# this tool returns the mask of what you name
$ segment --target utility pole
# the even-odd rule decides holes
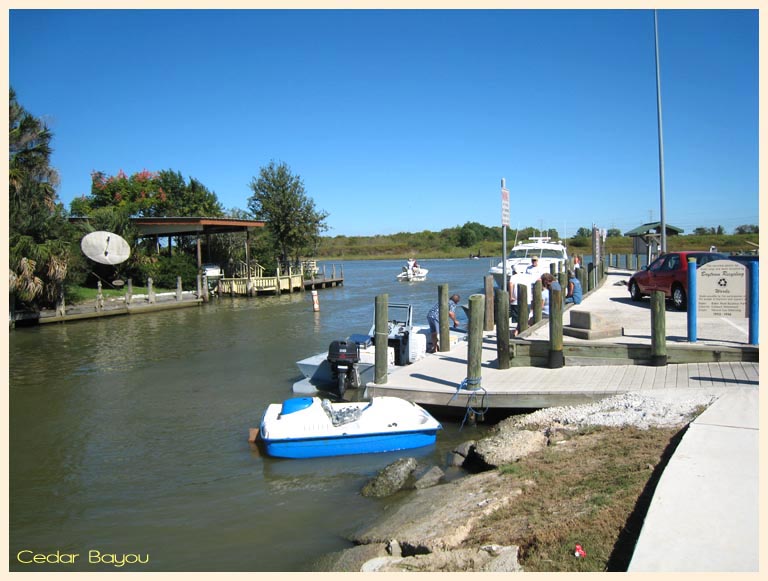
[[[659,153],[660,191],[660,203],[661,255],[667,252],[665,205],[664,172],[663,147],[662,112],[660,72],[658,38],[658,33],[657,10],[654,10],[655,55],[656,69],[657,103],[657,113],[658,131]]]

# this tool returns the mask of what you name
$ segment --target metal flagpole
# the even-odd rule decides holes
[[[667,247],[666,222],[665,213],[664,165],[663,152],[662,110],[660,80],[659,50],[658,47],[658,33],[657,10],[654,10],[655,61],[656,65],[657,106],[658,137],[659,143],[659,161],[660,183],[660,215],[661,237],[661,243],[660,254],[666,253]]]
[[[503,250],[502,260],[503,270],[503,278],[502,276],[503,285],[501,290],[507,291],[507,227],[509,223],[509,193],[505,186],[505,178],[501,178],[502,207],[502,228]]]

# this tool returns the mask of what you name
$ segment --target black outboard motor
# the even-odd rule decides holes
[[[330,343],[327,359],[331,365],[333,377],[337,382],[339,397],[342,397],[347,389],[356,389],[360,387],[360,379],[357,364],[360,360],[359,351],[359,346],[355,341],[337,340]]]

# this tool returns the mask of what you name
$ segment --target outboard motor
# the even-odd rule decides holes
[[[339,396],[342,397],[347,389],[356,389],[360,387],[360,379],[357,364],[360,360],[358,344],[353,341],[341,340],[337,340],[330,343],[327,359],[331,366],[333,377],[337,382]]]

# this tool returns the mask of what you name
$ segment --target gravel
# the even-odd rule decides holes
[[[604,426],[611,427],[634,426],[640,428],[681,426],[690,422],[696,414],[709,405],[718,397],[716,392],[687,391],[678,389],[673,391],[662,391],[654,395],[634,393],[626,393],[614,396],[589,404],[547,408],[522,416],[511,418],[511,427],[520,428],[541,425],[559,424],[565,426]]]

